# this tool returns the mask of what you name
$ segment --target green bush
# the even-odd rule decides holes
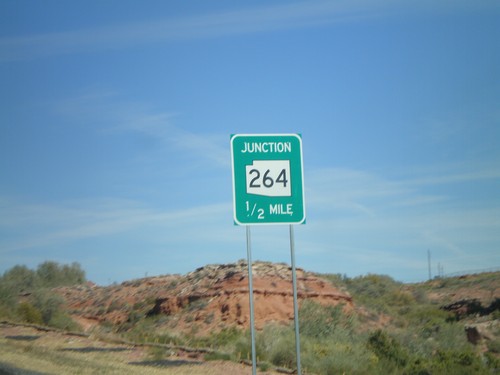
[[[496,370],[498,372],[500,368],[500,358],[499,358],[495,355],[489,352],[485,352],[487,353],[484,353],[485,361],[486,366],[490,369],[494,371],[491,371],[493,374]]]
[[[468,350],[464,351],[442,350],[437,350],[436,354],[434,355],[430,366],[433,371],[437,373],[460,375],[479,374],[485,373],[485,368],[479,356],[471,351]]]
[[[81,327],[66,313],[63,306],[64,304],[64,299],[60,296],[48,290],[41,289],[35,292],[31,297],[33,304],[41,313],[43,324],[56,328],[61,329],[75,331],[80,331]]]
[[[457,343],[449,342],[448,345],[451,349],[446,349],[444,344],[445,338],[441,343],[438,339],[430,341],[435,344],[423,350],[420,346],[429,343],[429,340],[424,340],[414,339],[411,346],[401,344],[401,342],[394,337],[381,330],[377,330],[370,335],[367,342],[369,349],[378,357],[379,361],[373,369],[373,373],[417,374],[421,375],[434,374],[483,374],[488,372],[487,367],[494,368],[494,362],[482,361],[479,355],[473,351],[471,346],[464,342]],[[450,336],[447,341],[454,341]],[[448,326],[453,327],[457,325],[453,324]]]
[[[385,275],[377,275],[369,274],[367,275],[345,280],[349,292],[356,303],[365,305],[378,312],[389,313],[393,313],[402,308],[407,309],[416,303],[415,297],[411,292],[404,290],[403,285],[390,277]]]
[[[44,324],[64,329],[79,329],[78,325],[62,310],[63,299],[48,289],[57,286],[78,284],[85,282],[85,273],[77,262],[70,265],[60,265],[55,262],[48,261],[39,265],[36,271],[31,270],[25,266],[17,265],[6,271],[0,278],[0,316],[12,319],[20,319],[27,322],[39,324]],[[20,295],[28,296],[27,300],[17,305]]]
[[[60,310],[62,305],[64,301],[62,297],[54,293],[47,290],[39,290],[30,297],[33,301],[34,306],[41,312],[42,316],[43,323],[49,325],[54,315]]]
[[[368,341],[368,345],[369,349],[373,351],[379,358],[384,359],[395,364],[396,366],[400,367],[404,367],[408,363],[409,359],[409,355],[406,350],[402,347],[398,341],[381,330],[377,330],[369,336]]]
[[[4,291],[12,295],[18,295],[19,293],[32,291],[36,287],[38,283],[35,272],[29,269],[25,266],[20,265],[16,265],[4,273],[0,280],[0,284],[2,284]]]
[[[311,301],[304,301],[299,313],[301,346],[301,359],[303,367],[308,372],[320,375],[349,373],[350,374],[367,374],[378,358],[366,348],[364,334],[356,331],[356,325],[350,315],[344,314],[342,306],[324,306]],[[259,361],[269,362],[276,366],[294,369],[296,365],[296,354],[295,333],[293,325],[284,326],[268,325],[257,336],[257,354]]]
[[[320,375],[331,374],[366,374],[371,373],[370,369],[378,362],[378,358],[366,348],[362,340],[344,335],[339,335],[339,337],[334,336],[329,338],[319,340],[309,337],[301,339],[301,356],[303,367],[309,372]]]
[[[28,323],[37,324],[43,324],[43,319],[41,311],[34,306],[28,302],[23,302],[18,305],[17,313],[18,311],[18,316],[20,320]]]
[[[487,343],[488,350],[490,351],[490,352],[499,354],[500,352],[500,339],[496,338],[498,339],[490,340]]]
[[[256,344],[257,357],[259,358],[259,361],[266,361],[271,363],[276,366],[290,368],[294,368],[296,361],[295,338],[294,331],[289,327],[271,325],[257,335]]]
[[[58,310],[53,313],[49,322],[48,323],[49,326],[60,329],[69,331],[78,332],[82,330],[79,324],[78,324],[67,314],[60,310]]]
[[[0,284],[9,289],[16,294],[23,292],[28,292],[41,287],[54,287],[59,286],[81,284],[86,281],[85,274],[80,265],[76,262],[69,265],[61,265],[52,261],[46,261],[38,266],[36,272],[23,265],[17,265],[6,271],[0,279]]]
[[[299,323],[301,335],[309,336],[317,338],[323,338],[331,336],[335,333],[336,330],[343,329],[352,330],[354,327],[354,320],[353,316],[344,314],[343,309],[343,305],[331,306],[324,306],[312,301],[306,300],[303,303],[299,311]]]
[[[36,273],[39,285],[45,287],[54,287],[58,286],[82,284],[86,281],[85,277],[85,273],[81,268],[79,264],[75,262],[70,265],[59,265],[58,263],[51,261],[46,261],[38,266]]]
[[[239,338],[234,341],[233,352],[233,358],[238,361],[244,359],[250,360],[252,357],[251,345],[250,332],[251,331],[247,330]]]
[[[213,333],[210,337],[210,342],[219,347],[225,347],[231,345],[245,334],[239,329],[235,327],[228,327],[230,328],[225,328],[218,332]]]

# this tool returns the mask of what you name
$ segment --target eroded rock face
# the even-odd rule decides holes
[[[463,299],[446,305],[442,307],[443,310],[453,312],[458,320],[462,319],[470,315],[475,315],[482,316],[491,314],[496,311],[500,311],[500,298],[494,299],[489,306],[483,306],[482,302],[478,299]]]
[[[170,316],[183,313],[191,308],[195,310],[194,321],[208,322],[215,327],[221,327],[229,324],[248,328],[250,320],[248,278],[247,264],[243,262],[235,264],[203,267],[187,275],[185,281],[179,285],[175,293],[170,292],[158,298],[155,305],[149,314],[164,314]],[[293,298],[291,269],[286,265],[265,263],[258,262],[253,265],[253,278],[255,323],[258,330],[269,322],[288,322],[293,319]],[[345,309],[350,311],[353,307],[352,299],[346,292],[342,292],[327,282],[315,276],[309,275],[299,268],[297,272],[297,284],[299,302],[305,299],[309,299],[324,305],[332,305],[343,304]]]
[[[175,322],[175,327],[180,330],[189,329],[195,324],[205,331],[211,331],[234,326],[245,328],[249,327],[250,321],[248,271],[246,261],[230,264],[205,266],[185,275],[172,275],[140,279],[106,287],[92,285],[58,288],[57,292],[65,298],[70,312],[89,329],[99,323],[108,322],[115,324],[126,324],[134,316],[164,316]],[[270,322],[287,323],[293,319],[293,298],[291,269],[288,265],[256,262],[253,265],[253,277],[255,324],[258,330]],[[306,299],[325,305],[343,305],[346,311],[353,310],[353,302],[349,294],[334,287],[329,282],[297,268],[297,286],[299,303]]]

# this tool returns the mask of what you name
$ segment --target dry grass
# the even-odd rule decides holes
[[[182,375],[217,375],[223,373],[230,373],[234,375],[241,375],[251,373],[251,368],[240,364],[219,361],[207,362],[197,359],[183,357],[173,353],[163,353],[153,352],[147,348],[105,343],[101,341],[83,337],[69,336],[54,332],[40,332],[30,327],[15,327],[7,325],[0,325],[0,372],[3,366],[48,374],[139,374],[154,375],[159,374]]]

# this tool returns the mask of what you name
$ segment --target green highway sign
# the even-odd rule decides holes
[[[231,136],[231,145],[233,188],[234,222],[239,225],[268,224],[301,224],[305,222],[305,211],[302,151],[302,141],[300,136],[296,134],[238,134]]]

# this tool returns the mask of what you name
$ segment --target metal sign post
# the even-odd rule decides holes
[[[247,252],[248,277],[249,283],[249,298],[250,314],[251,336],[252,363],[252,374],[256,375],[256,359],[255,336],[254,312],[253,297],[253,289],[252,268],[251,245],[251,239],[250,226],[246,226]]]
[[[291,254],[292,276],[293,292],[294,314],[295,332],[296,346],[296,350],[297,374],[301,375],[300,347],[299,322],[298,309],[297,286],[296,272],[295,261],[295,253],[294,232],[293,225],[290,225],[290,248]]]
[[[301,375],[299,326],[298,315],[297,284],[295,262],[295,250],[293,224],[303,224],[305,220],[305,209],[303,179],[302,143],[301,137],[296,134],[243,134],[231,136],[231,159],[233,182],[233,193],[234,221],[236,225],[246,225],[248,267],[252,360],[253,375],[256,375],[255,323],[254,318],[252,268],[250,225],[275,224],[290,224],[290,241],[296,345],[297,373]]]

